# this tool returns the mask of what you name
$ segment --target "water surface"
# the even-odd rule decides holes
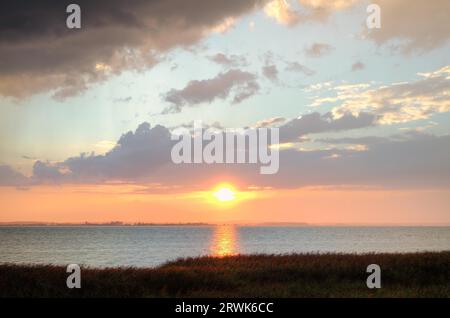
[[[300,227],[270,226],[264,227],[223,225],[225,226],[150,226],[146,227],[116,226],[30,227],[0,227],[0,262],[52,264],[66,265],[72,263],[101,267],[108,266],[136,266],[141,267],[156,266],[168,261],[183,257],[206,255],[222,256],[236,254],[261,253],[344,252],[360,253],[367,252],[405,252],[450,250],[450,227]]]

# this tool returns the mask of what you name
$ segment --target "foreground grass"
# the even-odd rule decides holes
[[[435,253],[384,254],[366,254],[362,255],[344,254],[245,255],[220,258],[210,257],[191,258],[174,261],[157,268],[110,268],[104,269],[82,268],[82,289],[67,289],[66,284],[67,273],[65,267],[48,265],[18,265],[6,264],[0,265],[0,297],[446,297],[450,297],[450,251]],[[366,287],[366,267],[373,263],[380,265],[382,272],[382,289],[371,290]]]

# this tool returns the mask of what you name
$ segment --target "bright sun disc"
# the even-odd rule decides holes
[[[216,199],[223,202],[227,201],[231,201],[235,199],[235,192],[233,191],[229,188],[224,187],[219,189],[215,192],[214,191],[214,195]]]

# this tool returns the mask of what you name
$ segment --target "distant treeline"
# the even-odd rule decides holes
[[[0,223],[0,226],[203,226],[212,225],[214,224],[202,223],[128,223],[117,221],[112,221],[114,222],[100,223],[85,222],[83,223],[63,223],[29,222],[6,222]]]

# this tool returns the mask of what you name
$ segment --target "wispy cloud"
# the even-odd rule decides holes
[[[314,43],[304,49],[305,54],[309,57],[316,58],[322,57],[331,53],[335,48],[332,46],[328,44],[324,43]]]
[[[351,69],[353,72],[363,70],[365,68],[365,64],[361,63],[363,62],[357,61],[359,62],[355,62],[352,66]]]
[[[446,112],[450,110],[450,67],[446,66],[434,72],[419,74],[421,78],[415,81],[400,83],[396,83],[389,85],[374,87],[368,84],[350,85],[339,86],[335,87],[337,94],[331,97],[315,99],[314,105],[317,106],[328,102],[340,104],[332,109],[335,116],[341,116],[348,113],[357,114],[361,112],[370,112],[379,116],[379,123],[384,124],[400,123],[429,118],[432,114],[437,113]]]
[[[233,69],[226,72],[218,74],[216,77],[204,80],[196,80],[190,81],[183,89],[172,89],[164,95],[164,100],[172,105],[165,109],[164,113],[172,113],[180,112],[184,106],[194,106],[203,103],[210,103],[216,99],[226,99],[231,96],[231,103],[239,103],[257,93],[259,89],[259,85],[256,81],[256,75],[236,69]]]
[[[313,70],[299,63],[294,61],[295,62],[287,62],[287,64],[285,70],[287,71],[301,73],[307,76],[311,76],[315,74],[316,72]]]
[[[231,68],[234,67],[241,67],[249,65],[245,57],[240,55],[233,54],[229,55],[227,55],[223,53],[217,53],[217,54],[209,56],[208,57],[209,60],[222,66]]]

